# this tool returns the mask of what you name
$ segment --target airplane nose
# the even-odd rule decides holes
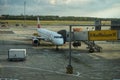
[[[57,39],[59,40],[55,40],[55,44],[58,45],[63,45],[64,43],[63,39]]]
[[[63,45],[64,41],[62,40],[64,39],[60,40],[59,44],[60,42],[60,45]]]

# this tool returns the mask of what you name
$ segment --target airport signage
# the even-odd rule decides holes
[[[117,36],[118,38],[117,34],[117,30],[103,30],[99,31],[89,31],[88,36],[89,36],[89,40],[95,41],[93,40],[98,41],[111,40],[117,40]]]

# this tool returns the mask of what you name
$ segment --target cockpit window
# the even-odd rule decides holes
[[[54,38],[64,38],[61,36],[54,36]]]

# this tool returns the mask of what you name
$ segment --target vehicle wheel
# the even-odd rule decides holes
[[[94,51],[93,47],[92,49],[91,47],[89,50],[90,53],[93,53]]]

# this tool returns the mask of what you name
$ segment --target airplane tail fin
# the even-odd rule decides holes
[[[37,27],[40,28],[41,27],[39,19],[39,17],[37,17],[37,21],[38,21]]]

